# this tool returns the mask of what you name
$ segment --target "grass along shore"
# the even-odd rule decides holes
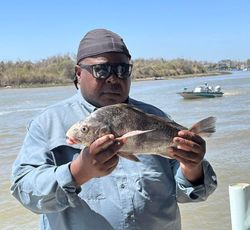
[[[37,62],[25,61],[20,61],[14,62],[10,61],[6,62],[0,62],[0,87],[5,88],[43,87],[52,86],[68,85],[73,81],[75,65],[76,61],[70,55],[66,55],[62,56],[54,56]],[[133,65],[132,78],[133,81],[149,80],[172,79],[208,76],[210,75],[225,74],[215,70],[216,65],[209,65],[203,62],[188,60],[179,58],[171,60],[166,60],[162,58],[154,59],[136,59],[131,61]]]
[[[170,80],[175,79],[194,78],[199,77],[218,76],[227,74],[231,74],[231,72],[223,72],[219,71],[221,72],[209,72],[205,73],[189,74],[185,74],[172,76],[154,77],[149,77],[145,78],[135,79],[132,78],[132,82],[142,81],[159,80]],[[12,85],[0,86],[0,89],[21,88],[36,88],[49,87],[68,86],[73,85],[73,80],[71,83],[70,81],[66,83],[56,83],[34,84],[28,83],[30,84]]]

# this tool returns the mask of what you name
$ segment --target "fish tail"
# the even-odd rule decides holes
[[[216,131],[215,125],[216,119],[215,117],[211,116],[210,116],[198,122],[192,126],[189,130],[197,134],[202,135],[209,136]]]

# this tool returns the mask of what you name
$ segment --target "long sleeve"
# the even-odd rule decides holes
[[[202,163],[203,167],[204,179],[203,184],[198,185],[194,185],[187,180],[183,174],[178,162],[174,160],[171,162],[174,175],[176,182],[176,191],[177,201],[181,203],[190,202],[197,202],[206,200],[210,194],[214,193],[213,192],[217,187],[217,178],[215,173],[213,169],[207,160],[204,159]]]
[[[37,121],[33,121],[30,125],[21,150],[13,166],[12,178],[13,182],[11,189],[12,194],[27,208],[37,213],[43,213],[63,210],[70,206],[74,206],[74,201],[77,197],[76,193],[77,189],[74,184],[73,179],[69,170],[69,163],[67,163],[57,166],[55,160],[53,151],[49,149],[47,137],[45,135],[40,125]]]

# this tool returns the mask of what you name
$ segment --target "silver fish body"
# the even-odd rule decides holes
[[[67,131],[66,135],[68,139],[68,143],[79,143],[88,146],[94,141],[100,137],[107,134],[114,134],[115,138],[126,137],[127,140],[120,150],[121,152],[129,154],[131,153],[136,154],[155,154],[167,157],[167,147],[173,145],[173,139],[180,131],[188,128],[178,124],[171,120],[146,113],[128,104],[116,104],[114,105],[106,106],[98,109],[92,113],[87,118],[76,123]],[[198,134],[203,133],[211,133],[215,131],[215,117],[209,117],[197,123],[190,129]]]

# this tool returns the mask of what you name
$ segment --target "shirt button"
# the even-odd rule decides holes
[[[119,186],[123,189],[126,187],[124,186],[126,185],[122,184]]]
[[[134,217],[134,214],[131,214],[130,217],[130,219],[134,219],[135,215]]]

